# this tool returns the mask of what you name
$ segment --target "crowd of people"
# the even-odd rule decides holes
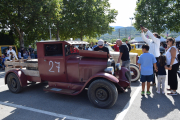
[[[32,46],[30,45],[29,44],[29,49],[28,50],[23,47],[19,50],[18,51],[18,57],[15,50],[13,50],[12,46],[9,46],[9,49],[5,49],[4,55],[2,56],[1,60],[1,64],[0,64],[3,70],[5,67],[4,62],[5,60],[12,61],[13,59],[17,60],[22,58],[22,56],[25,60],[26,59],[29,57],[32,59],[36,58],[35,57],[34,53],[34,49],[30,47]]]
[[[167,68],[168,72],[168,84],[170,88],[169,88],[166,90],[171,92],[167,93],[169,95],[177,95],[177,93],[176,91],[178,87],[177,72],[179,68],[179,64],[178,61],[177,56],[179,53],[175,45],[175,39],[173,38],[168,38],[166,41],[167,46],[167,50],[165,56],[161,55],[160,54],[159,47],[160,49],[160,36],[156,33],[151,33],[147,28],[141,27],[141,34],[142,38],[147,44],[148,45],[143,45],[142,48],[143,54],[140,56],[138,61],[139,65],[139,69],[141,72],[141,76],[140,80],[142,83],[142,90],[141,94],[144,95],[145,93],[145,84],[147,81],[147,89],[146,93],[147,95],[151,94],[150,89],[150,82],[152,82],[152,85],[155,86],[156,84],[155,77],[157,77],[158,84],[157,87],[157,91],[156,91],[159,95],[162,91],[163,95],[165,92],[165,87],[166,71]],[[147,39],[145,36],[144,32],[147,32],[147,35],[152,39]],[[162,85],[162,89],[160,89],[161,87]]]

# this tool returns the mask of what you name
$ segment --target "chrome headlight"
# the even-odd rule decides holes
[[[117,70],[121,70],[121,66],[120,63],[116,63],[116,68]]]
[[[107,67],[104,71],[113,75],[114,75],[114,67]]]

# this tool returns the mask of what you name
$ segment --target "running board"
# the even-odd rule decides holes
[[[72,95],[77,93],[80,91],[75,90],[63,89],[57,88],[50,87],[42,89],[45,91],[57,93],[62,94]]]

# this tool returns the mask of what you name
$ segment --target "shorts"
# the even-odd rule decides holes
[[[149,82],[152,82],[153,80],[153,74],[151,75],[141,75],[140,81],[143,82],[147,82],[145,81]]]

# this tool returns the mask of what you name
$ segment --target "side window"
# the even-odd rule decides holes
[[[134,49],[134,46],[131,46],[131,49]]]
[[[66,56],[74,54],[79,54],[79,51],[76,45],[65,45],[65,54]]]
[[[45,44],[44,47],[45,52],[45,56],[63,56],[62,44]]]

